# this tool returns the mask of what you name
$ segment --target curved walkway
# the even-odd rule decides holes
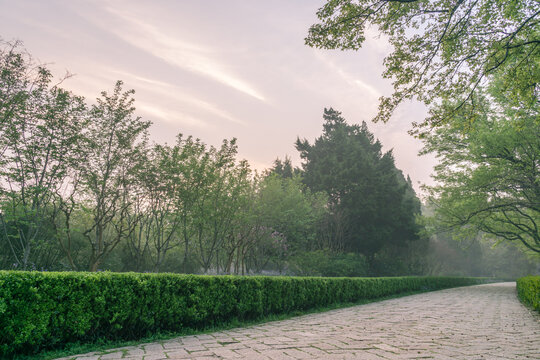
[[[292,319],[208,334],[176,338],[159,343],[153,343],[111,350],[104,354],[88,354],[71,357],[80,360],[133,359],[155,360],[164,359],[367,359],[540,359],[540,317],[523,306],[516,297],[515,283],[498,283],[443,290],[298,317]]]

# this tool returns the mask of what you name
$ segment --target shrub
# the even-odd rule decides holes
[[[199,328],[223,324],[236,319],[255,319],[274,314],[282,314],[340,303],[353,302],[411,291],[432,290],[479,283],[482,279],[468,278],[419,277],[373,278],[339,278],[204,276],[171,274],[44,272],[0,271],[0,357],[18,353],[35,353],[46,349],[59,348],[69,342],[91,342],[100,339],[111,340],[140,338],[154,333]]]
[[[528,276],[517,279],[517,290],[519,299],[524,303],[531,307],[535,310],[540,312],[540,276]]]

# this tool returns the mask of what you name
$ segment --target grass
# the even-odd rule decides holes
[[[15,355],[5,359],[18,360],[47,360],[78,355],[92,352],[96,352],[100,355],[108,354],[113,349],[131,346],[135,346],[146,343],[157,342],[163,342],[177,337],[184,336],[205,334],[242,327],[252,326],[268,322],[284,320],[298,316],[317,313],[375,302],[433,291],[429,289],[401,293],[374,299],[364,299],[351,303],[341,303],[328,306],[315,308],[304,311],[297,311],[285,314],[276,315],[272,315],[253,320],[240,320],[236,319],[220,325],[198,329],[187,328],[179,332],[161,333],[135,340],[125,341],[107,341],[101,340],[91,343],[68,343],[63,349],[47,351],[34,355]]]

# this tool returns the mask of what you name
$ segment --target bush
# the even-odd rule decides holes
[[[519,299],[524,303],[531,307],[535,310],[540,312],[540,276],[528,276],[517,279],[517,290]]]
[[[471,278],[417,277],[375,278],[335,278],[204,276],[170,274],[42,272],[0,271],[0,357],[18,353],[36,353],[45,349],[59,348],[69,342],[91,342],[100,339],[110,340],[135,339],[155,333],[200,328],[227,323],[233,320],[257,319],[272,314],[282,314],[340,303],[353,302],[417,290],[432,290],[480,283],[482,279]]]

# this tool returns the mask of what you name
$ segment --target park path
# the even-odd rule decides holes
[[[515,283],[497,283],[493,284],[456,288],[420,294],[321,313],[302,316],[287,320],[201,335],[181,337],[157,343],[151,343],[111,350],[100,354],[92,353],[64,358],[82,360],[131,359],[157,360],[162,359],[353,359],[535,359],[540,359],[540,316],[524,307],[516,297]]]

